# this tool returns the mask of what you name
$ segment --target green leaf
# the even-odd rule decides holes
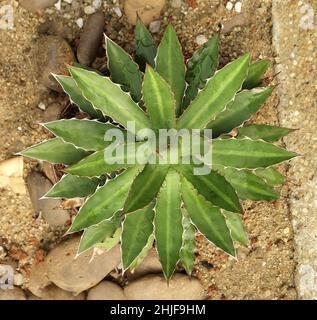
[[[69,231],[70,232],[77,232],[91,226],[99,223],[104,220],[109,219],[118,211],[122,209],[128,194],[128,191],[132,184],[133,181],[139,170],[138,166],[127,170],[116,178],[107,182],[104,186],[100,187],[85,203],[77,215]]]
[[[266,181],[266,183],[272,186],[283,185],[285,182],[285,177],[278,171],[274,168],[270,167],[268,168],[262,169],[258,169],[254,171],[255,174]]]
[[[167,165],[157,165],[147,164],[142,172],[137,176],[132,185],[127,199],[124,206],[124,211],[127,213],[135,211],[144,207],[151,203],[159,191],[162,184],[165,178],[169,168]]]
[[[143,89],[144,101],[151,120],[153,129],[166,129],[175,128],[176,119],[175,118],[175,103],[174,96],[169,86],[163,78],[149,66],[148,66],[146,70],[144,81]]]
[[[219,53],[219,42],[220,38],[218,32],[215,36],[206,43],[198,50],[194,54],[187,64],[186,81],[188,85],[186,89],[185,96],[183,102],[183,109],[186,109],[190,104],[196,97],[200,89],[203,89],[206,83],[207,79],[214,75],[218,67]]]
[[[242,208],[237,195],[235,191],[231,185],[227,182],[225,178],[216,172],[212,170],[208,175],[194,175],[193,170],[194,166],[188,165],[181,165],[175,167],[195,188],[205,199],[215,205],[230,211],[238,212],[242,212]]]
[[[136,60],[139,64],[143,71],[145,68],[146,64],[148,64],[152,66],[152,68],[155,68],[155,59],[157,52],[157,48],[155,43],[150,33],[144,24],[141,20],[142,19],[137,18],[137,20],[135,30],[136,53]]]
[[[233,187],[236,191],[240,199],[247,200],[252,200],[256,201],[265,200],[270,201],[278,199],[279,197],[278,193],[262,179],[251,172],[246,170],[240,170],[233,168],[222,168],[215,166],[214,167],[217,171],[222,173],[226,179]]]
[[[260,168],[264,168],[290,159],[296,156],[296,153],[290,152],[286,150],[269,143],[259,140],[252,140],[248,138],[243,139],[214,139],[212,145],[212,164],[232,167],[237,168],[247,168],[251,169]],[[232,212],[236,210],[228,210]]]
[[[122,228],[120,227],[121,228],[117,228],[112,237],[108,237],[101,242],[100,243],[96,243],[95,247],[103,250],[108,251],[110,250],[120,242],[122,232]]]
[[[256,89],[244,91],[236,95],[235,99],[227,105],[226,109],[217,116],[215,120],[208,124],[207,128],[212,129],[213,137],[217,137],[224,133],[229,133],[233,129],[239,126],[249,119],[252,115],[258,111],[268,98],[271,94],[273,90],[272,88],[256,88]]]
[[[140,142],[135,144],[136,153],[130,152],[129,151],[126,144],[122,145],[123,151],[122,155],[120,152],[113,155],[116,159],[116,163],[112,163],[112,159],[106,158],[105,150],[101,150],[96,152],[77,163],[65,169],[65,171],[73,175],[91,177],[97,177],[107,173],[111,173],[118,170],[135,166],[136,160],[141,161],[138,163],[145,163],[148,158],[151,151],[145,148],[148,144]],[[135,155],[139,154],[143,155],[141,159],[141,156],[135,159]],[[144,149],[144,153],[140,151]]]
[[[112,81],[121,85],[123,90],[130,92],[132,97],[135,101],[139,101],[141,98],[142,78],[143,78],[142,72],[140,71],[138,66],[133,60],[131,56],[127,53],[118,45],[109,38],[106,38],[106,48],[108,60],[108,68],[110,71]]]
[[[140,253],[130,265],[129,269],[131,270],[135,270],[142,262],[145,258],[146,257],[148,256],[149,252],[153,247],[154,239],[155,241],[154,234],[151,234],[145,247],[144,247]]]
[[[122,219],[119,217],[114,216],[113,219],[103,221],[84,230],[83,234],[81,238],[79,247],[78,251],[78,255],[86,251],[95,246],[99,243],[101,243],[107,239],[111,238],[119,227]]]
[[[183,232],[182,221],[180,187],[180,178],[178,173],[174,171],[169,171],[158,195],[155,210],[155,218],[154,222],[155,228],[155,234],[157,249],[160,259],[165,277],[170,280],[179,259],[180,250],[182,246],[182,234]]]
[[[96,121],[86,120],[71,119],[69,120],[61,120],[50,122],[43,125],[55,135],[61,138],[65,141],[73,144],[78,147],[82,148],[86,150],[94,150],[94,151],[103,149],[111,143],[105,140],[105,133],[110,129],[122,130],[117,127],[113,125]]]
[[[181,46],[176,33],[172,26],[170,24],[166,29],[159,47],[156,60],[156,67],[159,74],[167,81],[171,88],[175,96],[176,104],[176,115],[179,115],[181,112],[181,108],[185,87],[185,69],[184,59]]]
[[[90,195],[94,193],[97,188],[99,182],[96,178],[95,180],[84,177],[80,177],[71,175],[64,175],[58,183],[53,186],[51,190],[46,193],[44,197],[47,198],[65,198],[69,199],[79,197],[85,197]]]
[[[268,60],[260,60],[250,66],[248,76],[243,85],[243,89],[252,89],[256,87],[261,84],[261,82],[262,78],[268,69],[272,61]]]
[[[225,109],[226,105],[232,100],[240,89],[243,83],[246,78],[248,69],[250,56],[247,54],[227,65],[219,71],[210,79],[208,81],[204,89],[200,91],[196,98],[188,108],[184,112],[178,120],[178,128],[180,129],[184,128],[189,129],[203,129],[221,112]]]
[[[190,216],[192,221],[201,233],[210,241],[230,255],[235,256],[235,250],[229,229],[228,228],[224,217],[218,208],[214,206],[209,202],[204,199],[186,179],[182,179],[181,193],[186,209]]]
[[[85,157],[89,155],[89,152],[76,148],[73,144],[65,143],[62,139],[58,138],[54,138],[40,143],[29,148],[19,153],[23,156],[39,160],[47,161],[51,163],[58,164],[70,165],[79,161]]]
[[[121,240],[122,258],[123,266],[124,270],[128,269],[135,260],[141,253],[148,243],[149,238],[153,232],[153,221],[154,215],[153,206],[152,204],[149,206],[134,212],[126,215],[123,224],[122,238]]]
[[[65,171],[73,175],[76,175],[82,177],[97,177],[107,173],[111,173],[115,171],[133,166],[125,163],[121,163],[109,164],[105,162],[104,151],[105,150],[101,150],[87,157],[81,161],[65,169]]]
[[[182,208],[183,220],[182,218],[183,232],[183,238],[182,247],[180,253],[180,259],[183,266],[187,274],[190,275],[192,274],[195,258],[195,238],[196,230],[193,224],[192,224],[189,216],[185,209],[186,208]]]
[[[64,91],[69,97],[71,102],[77,105],[81,111],[85,112],[93,118],[97,118],[98,119],[103,118],[102,112],[99,111],[95,109],[91,103],[83,96],[81,91],[77,85],[75,80],[73,78],[66,76],[59,75],[55,75],[56,80],[57,80],[62,87]]]
[[[268,142],[274,142],[279,140],[283,137],[295,130],[280,127],[265,125],[249,125],[251,126],[241,127],[243,128],[238,128],[238,134],[239,132],[238,138],[243,137],[248,137],[254,140],[255,140],[261,139]]]
[[[250,243],[248,237],[244,228],[242,220],[239,214],[226,211],[223,212],[223,213],[226,219],[226,221],[227,225],[231,232],[231,235],[234,241],[236,241],[245,246],[248,246]]]
[[[131,121],[135,123],[136,132],[142,129],[146,129],[150,128],[150,120],[138,105],[134,102],[129,94],[124,92],[120,87],[112,82],[109,78],[103,77],[94,72],[93,72],[78,68],[70,67],[70,71],[77,84],[82,91],[83,95],[94,105],[94,107],[102,111],[106,115],[111,117],[112,119],[126,127],[127,127],[127,123]]]

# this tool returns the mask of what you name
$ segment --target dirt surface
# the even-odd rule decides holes
[[[294,261],[293,236],[287,201],[289,190],[289,184],[281,189],[281,199],[273,203],[244,203],[246,228],[249,234],[252,245],[248,248],[238,248],[238,261],[229,258],[199,236],[196,266],[196,274],[211,299],[295,299],[294,278],[295,263]],[[41,101],[46,105],[57,99],[57,95],[45,89],[38,84],[34,72],[34,61],[32,57],[32,48],[38,35],[38,25],[50,19],[58,19],[73,29],[71,44],[75,47],[80,30],[75,21],[80,17],[86,17],[80,8],[65,6],[60,12],[54,8],[47,10],[40,15],[30,13],[19,7],[15,1],[14,15],[16,27],[12,30],[0,30],[0,93],[0,160],[8,159],[16,152],[44,139],[46,135],[37,123],[42,122],[43,112],[38,106]],[[237,12],[226,9],[227,1],[213,0],[190,0],[182,2],[181,8],[172,8],[170,0],[161,18],[162,22],[159,33],[154,36],[159,39],[169,21],[174,25],[179,36],[187,57],[197,48],[196,37],[202,34],[208,38],[219,29],[219,24],[224,24],[226,33],[221,36],[222,65],[246,52],[250,52],[253,60],[261,58],[269,58],[274,62],[275,54],[272,49],[271,18],[271,1],[242,1],[242,12],[237,18]],[[12,247],[25,251],[23,263],[27,265],[40,248],[49,249],[54,242],[60,239],[61,230],[53,230],[41,219],[35,219],[28,197],[14,194],[11,190],[0,190],[0,235],[5,252],[12,256]],[[108,36],[115,40],[129,52],[133,50],[133,26],[127,23],[125,16],[119,17],[113,12],[114,3],[108,0],[105,8],[107,20],[105,30]],[[252,119],[259,123],[278,124],[278,99],[276,91],[263,109]],[[270,69],[267,81],[274,83],[274,68]],[[30,166],[36,166],[34,162],[26,161],[26,173]]]

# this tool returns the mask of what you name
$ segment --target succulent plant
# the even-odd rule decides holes
[[[170,279],[179,261],[188,274],[192,274],[195,255],[195,233],[199,232],[220,249],[232,256],[236,255],[234,241],[248,246],[248,238],[243,228],[242,217],[243,210],[240,200],[271,201],[278,199],[278,194],[273,187],[284,183],[284,178],[273,166],[297,155],[271,143],[277,141],[289,133],[290,129],[264,125],[244,125],[264,104],[273,91],[273,87],[262,87],[262,78],[270,63],[265,59],[250,65],[250,56],[247,54],[228,64],[217,72],[219,56],[219,37],[218,33],[206,43],[185,64],[180,43],[172,26],[168,26],[158,48],[145,26],[139,19],[136,26],[136,61],[112,40],[106,38],[106,48],[110,78],[78,65],[69,67],[70,76],[55,76],[72,102],[88,115],[86,119],[65,119],[43,124],[56,137],[29,148],[21,153],[25,156],[64,165],[65,176],[45,195],[49,198],[64,198],[85,197],[86,201],[75,218],[68,232],[73,233],[83,231],[78,254],[94,247],[109,249],[120,242],[124,270],[136,268],[154,245],[157,249],[165,277]],[[190,130],[212,129],[212,164],[207,175],[196,175],[193,170],[199,165],[191,161],[187,163],[134,163],[128,159],[146,144],[147,134],[134,135],[132,140],[121,145],[123,157],[121,162],[109,163],[105,151],[112,143],[104,137],[114,128],[125,137],[129,134],[128,124],[131,120],[135,125],[136,131],[144,133],[149,128],[157,132],[161,129]],[[155,150],[155,157],[160,158],[160,150]],[[135,143],[135,150],[129,148],[129,143]],[[144,152],[145,161],[151,155]],[[199,141],[204,138],[202,133]]]

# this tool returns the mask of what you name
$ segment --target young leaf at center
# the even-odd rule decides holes
[[[146,69],[143,91],[144,93],[144,99],[145,105],[149,114],[154,129],[167,129],[174,128],[176,123],[175,114],[175,102],[173,93],[171,91],[170,87],[164,79],[156,72],[149,66]]]

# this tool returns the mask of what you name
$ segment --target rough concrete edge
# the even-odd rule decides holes
[[[290,200],[295,198],[294,191],[289,190],[288,207],[291,218],[295,236],[294,237],[294,244],[296,267],[294,278],[297,293],[300,300],[317,300],[316,269],[313,265],[317,265],[317,261],[313,256],[308,254],[308,252],[311,246],[311,243],[305,239],[304,231],[297,227],[295,208],[296,205]],[[279,15],[281,0],[272,0],[272,21],[273,25],[272,30],[272,44],[276,54],[279,58],[282,51],[280,44],[281,38],[281,34],[283,31],[281,25],[282,19]],[[283,61],[276,64],[275,68],[278,75],[278,78],[281,82],[283,78],[280,74],[281,73],[287,74],[288,72],[285,67],[286,64]],[[279,86],[277,89],[279,97],[287,97],[288,93]],[[280,124],[284,120],[281,114],[281,105],[278,109],[278,113]],[[287,4],[284,2],[284,10],[289,11]],[[289,147],[287,141],[285,141],[286,147]],[[302,254],[307,250],[307,254]],[[307,221],[309,222],[313,223],[313,221]]]

